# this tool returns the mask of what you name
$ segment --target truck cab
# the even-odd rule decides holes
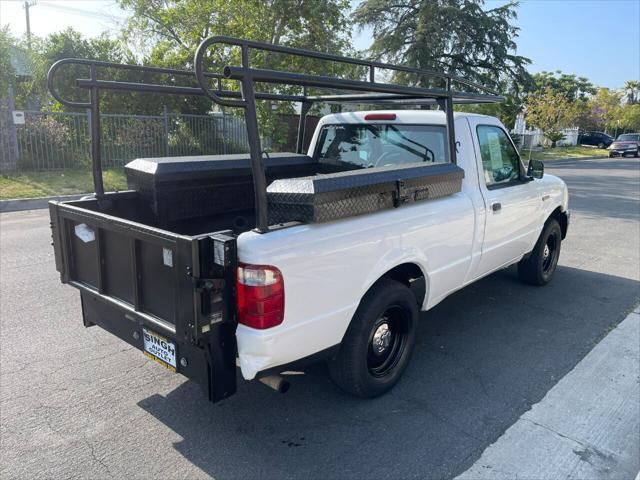
[[[557,246],[566,233],[568,223],[567,190],[563,180],[547,174],[534,178],[527,170],[503,125],[495,117],[457,112],[455,119],[457,166],[465,170],[461,190],[447,197],[325,224],[299,225],[264,235],[247,231],[238,237],[238,259],[245,264],[277,266],[284,280],[285,306],[281,325],[261,331],[240,324],[237,330],[239,361],[244,378],[252,378],[261,371],[340,345],[361,301],[381,278],[394,278],[409,286],[418,279],[422,289],[418,294],[419,310],[427,311],[455,291],[492,272],[518,262],[532,252],[549,218],[559,219],[560,231]],[[392,167],[405,162],[423,162],[422,153],[428,148],[428,163],[447,163],[444,112],[424,110],[399,110],[395,111],[353,112],[324,116],[319,123],[309,147],[309,154],[319,161],[351,163],[360,168]],[[556,259],[548,266],[555,270]]]

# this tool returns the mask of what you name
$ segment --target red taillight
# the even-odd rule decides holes
[[[370,113],[365,115],[364,119],[367,120],[395,120],[396,118],[396,114],[394,113]]]
[[[281,272],[276,267],[264,265],[253,265],[239,264],[236,277],[238,322],[256,329],[264,329],[276,326],[282,323],[284,316],[284,284]]]

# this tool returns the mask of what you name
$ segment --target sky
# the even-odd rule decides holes
[[[621,88],[625,81],[640,78],[640,0],[522,0],[518,12],[517,26],[521,29],[517,41],[518,53],[532,60],[529,70],[533,72],[562,70],[564,72],[586,77],[596,85],[612,88]],[[118,8],[115,0],[37,0],[36,5],[30,8],[31,30],[34,35],[43,36],[70,26],[88,36],[95,36],[106,30],[114,36],[127,15]],[[13,35],[22,36],[25,32],[25,13],[22,0],[0,0],[0,25],[10,24]],[[371,31],[353,31],[354,46],[359,49],[368,48],[371,40]],[[487,0],[486,8],[502,5],[505,0]],[[357,5],[358,0],[352,0],[352,5]]]

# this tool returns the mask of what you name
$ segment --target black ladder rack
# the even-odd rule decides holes
[[[453,104],[500,103],[504,98],[486,87],[455,75],[391,64],[223,36],[214,36],[204,40],[195,51],[194,66],[198,86],[182,86],[174,84],[176,77],[193,78],[194,71],[105,62],[82,59],[63,59],[53,64],[48,74],[48,87],[55,99],[66,106],[90,109],[91,151],[95,193],[99,201],[104,195],[100,150],[99,98],[101,90],[159,93],[182,95],[205,95],[220,106],[243,108],[247,127],[255,196],[256,232],[268,232],[267,189],[256,111],[256,100],[289,101],[301,104],[297,141],[297,152],[302,153],[306,115],[314,103],[351,103],[382,104],[390,106],[436,104],[445,112],[449,155],[452,162],[456,163],[456,154],[453,115]],[[250,67],[250,50],[270,52],[335,62],[365,68],[368,80],[358,80]],[[63,99],[55,88],[54,78],[60,67],[71,64],[88,66],[90,79],[76,79],[76,86],[90,91],[90,101],[81,102]],[[207,72],[204,65],[206,53],[213,46],[238,47],[241,51],[241,66],[226,65],[220,73]],[[376,82],[376,70],[399,72],[440,79],[444,84],[444,88],[432,88]],[[99,79],[98,68],[125,70],[169,76],[168,83],[138,83]],[[255,91],[255,83],[302,86],[303,95],[260,92]],[[222,80],[237,80],[240,84],[240,91],[223,89]],[[313,87],[341,92],[328,94],[310,95],[308,90]],[[476,90],[482,93],[453,90],[453,83]],[[213,79],[217,89],[212,89],[210,83]]]

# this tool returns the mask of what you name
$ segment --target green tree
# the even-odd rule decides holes
[[[556,146],[556,142],[564,137],[561,131],[562,129],[573,126],[576,118],[576,113],[575,106],[567,98],[563,93],[554,91],[551,87],[545,87],[542,91],[535,93],[529,95],[526,106],[526,119],[529,124],[541,129],[544,135],[551,143],[552,148]]]
[[[109,38],[105,35],[90,39],[85,38],[71,27],[43,38],[32,37],[31,48],[28,53],[32,78],[20,83],[16,93],[16,102],[23,108],[30,106],[39,106],[55,110],[63,110],[68,109],[53,100],[47,88],[47,73],[52,64],[63,58],[78,58],[93,59],[123,63],[134,62],[133,56],[123,47],[121,42]],[[88,67],[65,67],[59,71],[55,86],[64,98],[71,100],[84,101],[88,100],[88,92],[75,86],[75,78],[88,78]],[[132,105],[132,98],[125,98],[114,95],[102,95],[101,106],[104,111],[121,112],[129,111]],[[119,79],[125,78],[128,74],[120,74]],[[19,47],[20,43],[16,41],[15,46]]]
[[[573,74],[566,74],[559,70],[554,72],[549,72],[545,71],[537,73],[532,76],[533,81],[531,85],[533,91],[541,91],[548,87],[554,91],[564,94],[569,101],[585,100],[591,95],[595,94],[597,89],[586,77],[579,77]]]
[[[529,75],[526,69],[531,60],[514,53],[519,29],[513,24],[518,3],[513,1],[495,8],[485,8],[485,0],[364,0],[355,11],[354,19],[361,27],[372,26],[374,41],[369,51],[370,56],[377,58],[425,69],[449,72],[502,90],[511,89],[518,90],[520,85],[529,83]],[[416,79],[415,83],[430,84],[426,79]]]
[[[585,130],[611,130],[615,129],[614,120],[617,116],[620,108],[621,94],[615,91],[605,88],[599,88],[594,96],[593,94],[585,103],[586,107],[579,110],[578,114],[577,123],[579,127]]]
[[[147,53],[147,60],[150,64],[191,69],[195,50],[202,40],[212,35],[224,35],[283,45],[336,53],[345,52],[350,46],[350,25],[346,16],[349,9],[349,0],[238,0],[230,2],[226,0],[185,0],[181,2],[167,2],[163,0],[119,0],[120,5],[132,14],[126,30],[127,39]],[[309,73],[335,73],[336,64],[305,60],[283,55],[266,54],[258,52],[250,60],[252,66],[276,69],[281,68]],[[278,144],[286,138],[286,131],[278,121],[277,113],[293,113],[293,106],[281,103],[258,102],[258,110],[263,136],[267,136]],[[211,48],[208,59],[210,71],[220,71],[222,65],[240,63],[240,49]],[[181,109],[201,113],[211,109],[211,103],[207,99],[194,97],[183,101]],[[283,93],[299,93],[301,88],[280,86],[276,90]],[[237,82],[225,81],[224,88],[238,89]],[[275,87],[260,85],[262,91],[275,91]]]
[[[540,97],[549,98],[543,94],[548,91],[564,98],[571,108],[573,125],[564,126],[578,126],[583,129],[604,129],[602,115],[609,99],[604,92],[600,92],[587,78],[577,76],[573,74],[566,74],[559,70],[554,72],[544,71],[533,75],[528,95],[533,95],[534,101],[539,102]],[[560,139],[557,133],[556,138]],[[597,98],[594,103],[593,98]]]
[[[11,48],[16,45],[16,40],[11,36],[8,25],[0,28],[0,98],[4,98],[7,94],[10,85],[15,85],[15,72],[12,64],[11,63]]]
[[[615,114],[610,123],[611,127],[615,131],[621,130],[632,132],[640,132],[640,104],[629,104],[627,103],[615,111]]]
[[[509,129],[514,128],[517,115],[522,111],[523,101],[521,95],[512,93],[508,93],[505,97],[504,101],[499,103],[481,104],[457,105],[455,110],[492,116],[499,118],[502,123]]]

